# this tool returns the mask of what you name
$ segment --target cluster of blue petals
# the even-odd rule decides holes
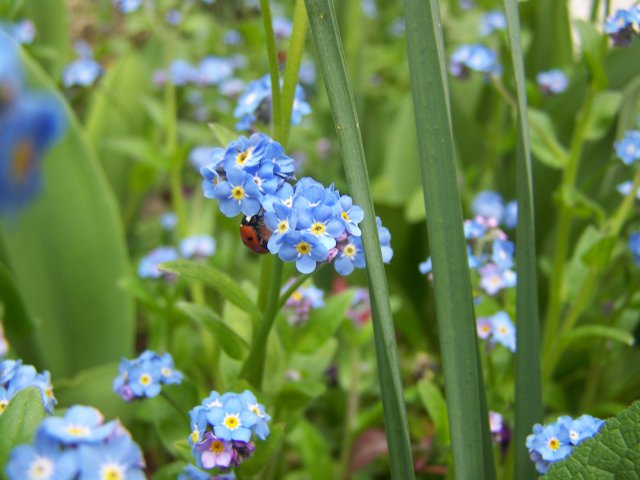
[[[615,142],[614,146],[617,157],[626,165],[631,165],[637,162],[640,158],[640,130],[630,130],[625,132],[624,137],[620,140]]]
[[[501,11],[497,10],[493,10],[485,13],[481,18],[479,26],[479,34],[482,36],[486,36],[490,35],[496,31],[503,31],[507,28],[507,23],[505,15]]]
[[[249,82],[237,101],[237,105],[233,113],[234,116],[240,120],[236,123],[237,130],[248,130],[258,121],[269,125],[271,118],[271,98],[272,92],[270,75],[267,74],[260,79]],[[302,87],[298,83],[296,86],[291,117],[291,124],[294,125],[301,123],[303,116],[311,113],[311,107],[306,101],[305,93]]]
[[[193,64],[187,61],[179,59],[173,61],[169,66],[168,71],[159,70],[154,73],[154,80],[156,84],[161,85],[168,81],[177,86],[195,85],[198,86],[217,86],[222,89],[226,82],[237,81],[234,77],[234,73],[236,69],[242,67],[246,64],[246,58],[242,55],[236,55],[229,57],[223,57],[210,55],[205,57],[197,64]]]
[[[87,87],[93,85],[99,76],[103,73],[103,69],[99,63],[93,58],[93,52],[90,46],[84,42],[76,42],[75,47],[78,58],[74,61],[65,67],[63,74],[63,83],[65,87],[71,87],[75,86],[82,87]]]
[[[223,471],[239,465],[253,454],[255,449],[254,436],[263,441],[270,435],[269,424],[271,417],[266,413],[264,405],[260,404],[252,392],[246,390],[241,393],[228,392],[222,395],[214,391],[198,405],[189,412],[191,429],[188,440],[197,467],[204,470],[219,469]]]
[[[102,415],[96,408],[77,405],[68,409],[63,417],[46,417],[36,431],[34,443],[29,445],[21,445],[14,448],[6,467],[6,473],[9,480],[39,479],[74,480],[104,479],[108,478],[134,480],[145,480],[144,470],[145,464],[140,448],[131,438],[130,434],[117,420],[105,423]]]
[[[568,88],[569,80],[566,74],[561,69],[551,69],[551,70],[539,72],[536,76],[536,82],[541,92],[546,95],[556,95],[564,92]]]
[[[204,196],[218,200],[220,209],[224,215],[231,218],[241,214],[247,217],[256,217],[263,223],[268,237],[264,239],[270,252],[286,262],[295,262],[298,272],[309,274],[322,262],[333,262],[337,273],[348,276],[355,268],[364,268],[365,262],[360,229],[358,225],[364,218],[363,208],[353,204],[351,197],[339,193],[332,185],[327,187],[309,177],[302,178],[294,184],[294,161],[284,153],[283,147],[264,134],[257,133],[248,138],[242,136],[228,145],[226,149],[219,148],[212,151],[210,158],[211,163],[199,170],[204,178],[202,185]],[[390,232],[377,220],[383,260],[388,263],[393,255],[390,245]]]
[[[526,444],[531,458],[535,463],[536,469],[540,474],[545,474],[551,464],[561,460],[570,455],[574,448],[585,440],[594,436],[604,426],[604,421],[589,415],[583,415],[575,419],[568,416],[562,416],[554,423],[544,426],[540,424],[534,425],[532,434],[527,437]]]
[[[12,38],[16,42],[23,45],[28,45],[32,43],[36,35],[36,29],[34,24],[30,19],[26,19],[13,23],[8,23],[0,22],[0,29]]]
[[[515,327],[509,315],[505,311],[500,311],[489,317],[481,317],[477,319],[477,332],[479,337],[488,341],[490,345],[500,344],[507,348],[512,352],[516,352],[516,332]]]
[[[449,66],[450,73],[454,76],[463,79],[468,77],[471,71],[479,72],[487,76],[498,75],[502,74],[502,67],[499,61],[497,53],[490,48],[481,44],[467,44],[459,47],[451,56]]]
[[[619,46],[626,46],[632,43],[638,36],[640,32],[640,6],[633,6],[627,9],[619,9],[611,16],[606,19],[604,29],[605,33],[612,39],[614,45]]]
[[[308,319],[311,310],[321,308],[325,306],[324,295],[324,291],[310,283],[297,288],[287,300],[285,304],[285,311],[287,315],[289,323],[293,325],[300,325],[305,323]],[[290,286],[294,280],[292,279],[283,286],[281,293],[284,293]]]
[[[0,31],[0,213],[13,213],[37,195],[42,187],[41,160],[44,154],[62,134],[66,125],[66,116],[63,106],[53,95],[27,90],[23,84],[23,75],[18,51],[14,43]]]
[[[173,261],[183,258],[188,259],[201,259],[210,257],[215,253],[216,245],[215,241],[211,236],[204,234],[197,234],[181,239],[178,249],[168,246],[157,247],[142,258],[138,265],[138,276],[141,278],[151,278],[156,279],[167,275],[166,272],[162,272],[158,267],[161,263]],[[175,225],[173,217],[168,217],[164,220],[163,227],[169,230]]]
[[[52,414],[55,406],[57,402],[54,396],[51,380],[50,373],[46,371],[38,373],[33,365],[23,365],[21,360],[17,360],[5,359],[0,362],[0,415],[5,411],[13,397],[19,392],[25,388],[34,387],[40,391],[43,407],[47,413]]]
[[[168,353],[161,355],[147,349],[138,357],[132,360],[122,359],[118,369],[118,375],[113,382],[113,390],[126,401],[153,397],[159,394],[163,384],[180,384],[183,378],[183,374],[175,368],[172,356]]]

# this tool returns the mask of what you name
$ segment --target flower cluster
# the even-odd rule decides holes
[[[23,45],[27,45],[32,43],[36,35],[36,29],[34,24],[30,19],[26,19],[13,23],[0,23],[0,29],[10,36],[15,41]]]
[[[272,95],[270,74],[267,74],[261,78],[248,83],[245,89],[238,99],[237,105],[232,115],[240,120],[236,124],[237,130],[248,130],[258,121],[267,124],[271,121],[271,96]],[[296,125],[301,122],[303,116],[311,113],[311,108],[305,99],[305,94],[303,88],[298,84],[296,86],[291,117],[291,124]]]
[[[142,480],[146,477],[143,472],[145,464],[140,448],[131,438],[130,434],[117,420],[105,423],[102,415],[96,408],[77,405],[68,409],[63,417],[49,417],[43,420],[36,432],[34,444],[15,447],[7,464],[6,473],[9,480],[20,480],[29,478],[70,480],[81,479],[115,479]]]
[[[218,200],[221,212],[227,217],[244,216],[242,228],[243,240],[248,247],[259,253],[271,252],[286,262],[295,262],[298,271],[307,274],[313,272],[319,263],[333,261],[336,271],[342,275],[348,275],[356,268],[364,268],[365,263],[359,223],[365,218],[362,208],[353,204],[351,197],[339,193],[333,186],[327,187],[308,177],[302,178],[294,185],[288,182],[294,179],[294,161],[284,153],[282,146],[265,135],[257,133],[248,138],[242,137],[230,143],[226,149],[215,149],[210,156],[211,163],[199,170],[204,178],[202,185],[204,196]],[[390,244],[390,232],[377,220],[383,260],[389,262],[393,254]]]
[[[301,286],[295,290],[287,300],[285,304],[285,312],[287,315],[289,323],[293,325],[300,325],[304,323],[308,320],[310,311],[313,309],[321,308],[325,305],[324,298],[324,291],[311,284],[305,286]],[[292,279],[283,286],[282,291],[283,293],[290,287],[294,280]]]
[[[189,412],[191,428],[191,433],[188,439],[196,465],[201,469],[210,470],[215,468],[226,469],[238,465],[251,455],[256,447],[252,439],[254,435],[264,442],[270,433],[268,422],[272,419],[265,411],[264,405],[260,404],[252,392],[246,390],[240,394],[229,392],[222,395],[215,391]]]
[[[506,29],[507,25],[506,17],[501,11],[497,10],[485,12],[480,21],[479,30],[479,34],[482,36],[487,36],[491,34],[496,31],[502,31]]]
[[[615,142],[614,146],[617,157],[626,165],[631,165],[640,160],[640,130],[630,130],[625,132],[624,136],[620,141]]]
[[[459,78],[465,79],[469,77],[471,70],[482,73],[488,76],[502,74],[502,67],[499,62],[497,53],[490,48],[480,44],[468,44],[462,46],[455,50],[450,59],[449,69],[452,75]]]
[[[562,93],[567,89],[569,82],[567,75],[561,69],[551,69],[551,70],[539,72],[536,76],[536,81],[541,92],[545,95],[556,95]]]
[[[40,191],[42,183],[41,172],[41,158],[47,150],[61,135],[65,128],[66,118],[62,105],[56,98],[48,94],[26,90],[23,85],[23,76],[18,52],[12,41],[0,32],[0,214],[4,212],[12,213],[31,199]]]
[[[66,66],[63,75],[63,83],[65,87],[79,86],[80,87],[88,87],[95,83],[96,79],[102,74],[103,70],[101,66],[93,57],[93,53],[91,47],[87,44],[83,42],[77,42],[75,47],[78,59]]]
[[[507,313],[503,311],[499,311],[495,315],[488,317],[481,317],[477,319],[477,333],[480,338],[488,341],[489,345],[501,344],[513,352],[516,352],[516,344],[515,327],[511,319]]]
[[[13,360],[7,359],[0,361],[0,415],[5,411],[13,397],[20,391],[26,388],[33,387],[37,388],[40,392],[44,410],[51,415],[57,402],[54,395],[49,372],[45,371],[38,373],[34,367],[30,365],[23,365],[21,360]]]
[[[174,368],[173,357],[168,353],[161,355],[149,350],[147,350],[134,360],[122,359],[118,369],[118,375],[113,382],[113,390],[126,401],[153,397],[160,394],[162,384],[180,384],[183,378],[183,374]]]
[[[201,259],[211,257],[215,252],[216,244],[214,239],[210,236],[205,234],[197,234],[185,238],[180,241],[178,250],[172,247],[162,246],[155,249],[150,252],[140,260],[138,267],[138,276],[141,278],[152,278],[156,279],[166,275],[166,272],[160,271],[158,267],[161,263],[173,261],[183,258],[188,259]],[[169,217],[165,219],[167,223],[163,223],[163,227],[167,226],[173,228],[173,218]]]
[[[604,424],[604,421],[588,415],[584,415],[575,419],[568,416],[562,416],[554,423],[544,426],[537,424],[533,426],[533,433],[527,437],[526,444],[531,458],[535,463],[537,471],[542,474],[546,473],[550,465],[565,458],[573,451],[574,447],[585,440],[594,436]]]
[[[637,37],[640,32],[640,6],[633,6],[627,9],[619,9],[611,16],[606,19],[604,29],[605,33],[610,36],[615,46],[628,46]]]

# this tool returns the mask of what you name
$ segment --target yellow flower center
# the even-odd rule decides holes
[[[244,165],[249,158],[251,157],[251,153],[252,149],[250,148],[240,153],[236,156],[236,160],[237,164],[242,165]]]
[[[226,426],[229,430],[233,430],[237,429],[240,425],[240,421],[239,416],[238,414],[227,414],[224,420],[223,421],[224,426]]]
[[[197,443],[200,437],[198,432],[197,430],[193,430],[190,436],[191,439],[193,443]]]
[[[548,442],[548,447],[552,450],[554,451],[558,449],[560,445],[560,443],[557,438],[551,438]]]
[[[303,296],[301,292],[297,290],[291,295],[291,298],[296,301],[301,301],[303,298]]]
[[[147,386],[151,384],[152,383],[152,379],[151,375],[145,373],[141,375],[139,380],[140,382],[143,386]]]
[[[88,428],[84,426],[78,425],[69,425],[66,430],[69,435],[77,437],[81,437],[88,436],[90,432]]]
[[[318,236],[324,234],[326,229],[325,225],[324,224],[320,222],[315,222],[311,227],[311,231],[314,235]]]
[[[161,374],[165,377],[167,377],[171,375],[172,374],[172,370],[168,367],[163,367],[161,370]]]
[[[19,182],[24,181],[27,175],[31,162],[33,154],[33,148],[31,144],[28,140],[25,140],[20,142],[14,147],[13,154],[12,173],[13,179]]]
[[[116,464],[105,464],[100,470],[100,480],[124,480],[125,477],[124,472],[121,466]]]
[[[233,188],[232,193],[232,197],[236,200],[241,200],[245,197],[245,193],[243,187],[239,186],[237,186]]]
[[[257,416],[260,418],[264,417],[263,416],[257,404],[252,404],[254,405],[248,405],[249,410],[253,412]]]
[[[351,244],[347,244],[344,248],[343,253],[344,251],[344,255],[350,258],[354,257],[357,251],[355,245]]]
[[[297,250],[299,254],[304,255],[308,254],[311,250],[311,248],[310,244],[304,241],[300,241],[296,246],[296,250]]]
[[[54,467],[52,463],[48,458],[42,457],[36,457],[35,461],[34,461],[29,469],[29,479],[36,480],[47,480],[51,478],[54,472]]]
[[[0,414],[2,414],[6,409],[9,403],[9,401],[7,400],[1,400],[0,403]]]
[[[480,328],[482,333],[489,333],[490,331],[490,327],[487,325],[482,325]]]
[[[47,387],[49,388],[46,388],[45,393],[46,397],[51,398],[53,398],[54,397],[53,390],[51,387]]]
[[[341,216],[344,220],[348,222],[349,220],[350,222],[350,218],[347,212],[343,211],[341,214]]]
[[[224,445],[222,441],[213,441],[209,449],[217,454],[221,454],[224,450]]]
[[[505,326],[500,326],[499,328],[499,332],[502,334],[506,334],[507,332],[507,330]]]
[[[289,229],[289,225],[287,221],[285,220],[284,220],[280,222],[279,223],[277,227],[278,232],[282,233],[282,234],[286,233]]]

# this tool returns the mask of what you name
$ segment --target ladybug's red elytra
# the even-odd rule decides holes
[[[258,215],[243,217],[240,227],[240,232],[241,238],[245,246],[255,253],[264,254],[269,252],[267,245],[269,239],[271,235],[271,231],[265,226],[263,215],[258,214]]]

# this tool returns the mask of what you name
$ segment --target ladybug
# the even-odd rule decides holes
[[[255,253],[264,254],[269,252],[267,245],[271,232],[265,224],[263,215],[258,214],[253,216],[246,216],[241,220],[240,231],[241,238],[245,246]]]

